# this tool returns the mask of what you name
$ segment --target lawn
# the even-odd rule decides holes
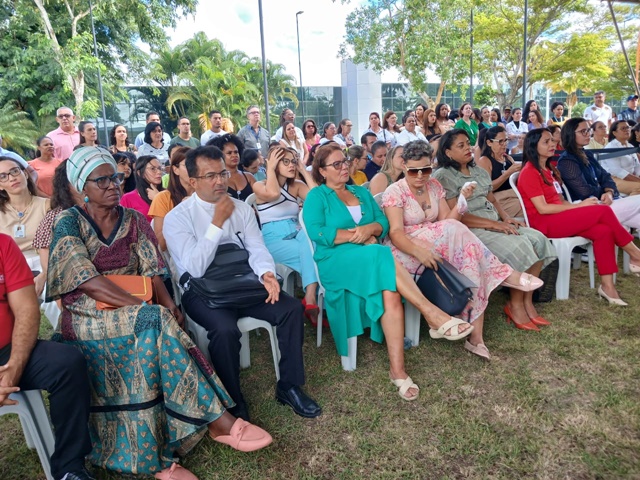
[[[186,458],[184,464],[203,480],[214,479],[344,478],[507,479],[640,479],[640,297],[638,293],[640,279],[630,275],[619,275],[618,287],[629,308],[610,307],[589,289],[586,264],[578,271],[572,271],[570,300],[539,305],[539,311],[554,324],[539,333],[520,331],[507,326],[502,308],[507,296],[500,291],[493,294],[486,317],[485,340],[494,358],[488,364],[466,352],[460,342],[432,341],[423,326],[420,345],[406,352],[407,371],[421,388],[420,399],[411,403],[402,401],[388,380],[388,364],[385,347],[360,336],[358,344],[358,369],[354,372],[343,372],[330,334],[326,330],[321,349],[315,347],[315,329],[306,328],[304,349],[307,375],[307,390],[325,409],[321,418],[304,420],[273,400],[275,380],[267,335],[251,336],[252,367],[242,372],[242,382],[253,420],[273,434],[274,444],[262,451],[245,455],[205,438]],[[26,448],[16,416],[0,416],[0,479],[44,479],[36,452]],[[127,478],[94,468],[98,479]]]

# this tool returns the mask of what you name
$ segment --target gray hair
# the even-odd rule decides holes
[[[597,91],[594,94],[594,96],[602,94],[602,95],[606,95],[605,91],[601,90]]]
[[[259,109],[259,106],[257,105],[251,105],[247,107],[246,111],[246,115],[248,115],[251,109],[255,108]]]
[[[56,110],[56,115],[57,117],[60,113],[60,110],[65,109],[66,109],[70,110],[72,115],[74,115],[73,111],[70,107],[62,106]]]
[[[432,146],[428,143],[424,141],[420,140],[415,140],[417,141],[412,141],[404,145],[404,149],[401,155],[405,163],[409,161],[417,161],[425,157],[432,158],[434,151]]]

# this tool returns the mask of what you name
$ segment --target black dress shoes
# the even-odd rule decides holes
[[[87,470],[83,468],[81,471],[78,471],[70,472],[63,476],[61,480],[95,480],[95,478],[89,474]]]
[[[276,400],[281,404],[290,406],[297,415],[307,418],[314,418],[321,415],[322,411],[321,407],[303,391],[301,387],[297,386],[294,386],[286,390],[282,389],[278,386],[276,386]]]

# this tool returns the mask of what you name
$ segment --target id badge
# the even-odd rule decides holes
[[[26,229],[25,225],[21,224],[20,224],[13,226],[13,234],[14,238],[25,238],[26,236]]]
[[[556,181],[554,181],[553,184],[555,189],[558,194],[562,194],[563,193],[562,188],[558,182]]]
[[[260,142],[256,142],[256,147],[259,151],[261,149],[261,145]]]

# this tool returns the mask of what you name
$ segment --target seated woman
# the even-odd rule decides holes
[[[545,128],[547,126],[541,113],[537,110],[530,110],[527,117],[528,127],[530,131],[537,128]]]
[[[601,165],[612,177],[619,192],[626,195],[636,195],[640,194],[640,162],[636,153],[632,153],[613,158],[609,158],[601,161]],[[611,126],[609,134],[609,142],[606,147],[607,149],[614,148],[635,148],[629,142],[631,134],[631,129],[626,120],[615,121]]]
[[[162,185],[162,177],[164,173],[164,168],[161,162],[155,157],[151,155],[145,155],[138,158],[135,165],[135,169],[136,189],[123,195],[120,203],[123,207],[135,209],[144,215],[149,223],[154,219],[149,213],[150,205],[154,198],[164,189]]]
[[[164,142],[163,129],[159,122],[151,122],[146,125],[144,133],[144,141],[138,150],[138,156],[153,156],[164,166],[169,160],[168,150],[170,145]]]
[[[297,136],[295,124],[290,121],[286,121],[283,125],[282,137],[279,144],[286,148],[291,148],[295,150],[303,165],[306,164],[308,150],[304,141]],[[337,142],[340,139],[336,139]]]
[[[453,128],[454,123],[449,117],[450,112],[451,114],[451,109],[448,104],[441,103],[436,105],[435,110],[437,122],[440,131],[443,135],[447,131]]]
[[[349,147],[347,153],[350,164],[350,176],[353,182],[357,185],[361,185],[368,181],[366,175],[363,171],[367,164],[367,156],[366,151],[362,146],[353,145],[355,146]]]
[[[399,145],[388,151],[385,160],[380,170],[371,180],[369,190],[372,196],[384,192],[386,188],[404,176],[402,154],[404,147]]]
[[[97,128],[92,122],[88,121],[82,121],[78,124],[79,136],[79,144],[75,148],[90,146],[98,146],[99,144]]]
[[[169,168],[169,181],[168,188],[156,194],[150,205],[147,215],[153,219],[153,228],[161,252],[165,252],[167,248],[162,229],[165,217],[175,206],[179,204],[193,193],[193,188],[189,182],[189,177],[185,165],[186,153],[191,149],[188,147],[180,146],[173,149],[171,155],[171,164]]]
[[[557,167],[573,201],[578,201],[593,197],[612,208],[616,216],[622,225],[631,228],[640,228],[640,196],[631,196],[624,198],[620,198],[618,189],[610,174],[605,170],[590,151],[583,149],[590,141],[590,131],[587,121],[582,118],[571,118],[564,123],[561,133],[564,150],[558,161]]]
[[[316,183],[299,158],[295,150],[278,146],[270,149],[267,161],[267,180],[253,183],[253,188],[256,198],[257,208],[265,244],[277,264],[283,264],[301,274],[305,295],[302,302],[305,307],[305,315],[313,325],[316,325],[319,311],[316,301],[318,282],[312,254],[306,234],[301,230],[298,219],[299,211],[298,198],[305,200],[310,189],[316,188]],[[299,174],[305,181],[297,180]]]
[[[236,135],[230,134],[226,134],[212,139],[206,144],[218,147],[224,153],[225,167],[231,174],[228,183],[228,192],[231,197],[244,201],[253,192],[252,185],[256,181],[252,174],[239,170],[240,160],[244,150],[244,146],[242,142]]]
[[[37,196],[36,186],[21,164],[12,158],[0,156],[0,232],[12,237],[17,244],[28,263],[31,270],[40,272],[35,278],[36,292],[38,296],[42,294],[46,280],[46,275],[43,271],[39,257],[33,246],[34,234],[50,208],[50,200]]]
[[[54,147],[53,142],[48,136],[41,136],[37,141],[36,158],[28,163],[37,173],[36,187],[43,196],[50,197],[53,195],[53,187],[52,185],[55,169],[63,160],[54,158]]]
[[[499,108],[496,107],[491,110],[490,115],[490,119],[492,126],[500,126],[505,127],[505,124],[500,120],[502,120],[501,113]]]
[[[68,180],[85,199],[83,207],[74,207],[62,212],[56,222],[51,244],[47,292],[49,299],[61,299],[64,306],[61,323],[53,339],[77,347],[84,355],[91,372],[92,412],[89,426],[93,449],[88,458],[94,465],[123,474],[148,474],[162,480],[197,480],[195,476],[175,463],[207,433],[215,440],[242,451],[253,451],[267,446],[272,440],[267,432],[241,419],[236,419],[224,410],[233,404],[212,368],[181,327],[183,317],[164,287],[161,277],[165,270],[151,227],[139,212],[119,206],[119,186],[122,176],[108,151],[101,148],[80,148],[72,154],[67,165]],[[138,275],[152,278],[158,305],[148,305],[113,283],[106,275]],[[116,307],[112,309],[97,309],[97,301]]]
[[[428,109],[424,111],[423,119],[424,117],[424,122],[422,126],[422,131],[427,141],[430,141],[434,136],[443,134],[442,133],[436,119],[436,112],[432,109]]]
[[[592,135],[588,145],[585,146],[585,149],[604,149],[609,141],[607,137],[607,126],[601,121],[596,121],[591,124]]]
[[[473,114],[473,108],[470,103],[466,102],[462,104],[459,110],[459,114],[460,116],[458,120],[454,125],[454,129],[461,129],[467,132],[472,146],[476,146],[479,130],[478,125],[476,121],[472,118]]]
[[[398,146],[401,146],[411,141],[420,140],[426,141],[426,137],[417,129],[417,121],[415,117],[411,115],[406,118],[404,125],[405,129],[396,136],[396,141]]]
[[[483,341],[484,312],[487,306],[490,293],[504,281],[517,286],[521,274],[498,260],[465,225],[459,222],[463,212],[458,205],[450,209],[446,201],[444,190],[437,180],[431,178],[432,166],[431,156],[433,152],[428,144],[419,141],[406,144],[402,155],[405,177],[385,190],[382,206],[390,224],[389,235],[383,243],[390,246],[395,258],[412,274],[421,273],[423,268],[437,268],[436,261],[444,258],[478,286],[473,298],[461,315],[476,327],[465,343],[465,349],[489,361],[490,355]],[[475,188],[471,185],[461,190],[462,196],[469,197]]]
[[[499,203],[510,217],[517,217],[522,216],[522,211],[519,199],[511,187],[509,180],[510,175],[521,169],[521,162],[516,163],[510,156],[506,154],[507,136],[506,131],[502,126],[497,126],[486,129],[485,139],[484,137],[485,144],[477,164],[488,172],[492,180],[492,192]]]
[[[241,157],[242,170],[248,173],[252,174],[256,181],[262,180],[266,179],[266,170],[263,165],[263,159],[259,150],[251,149],[245,149]]]
[[[362,187],[346,185],[349,178],[349,166],[339,146],[331,144],[318,148],[312,169],[314,180],[322,185],[309,191],[303,211],[303,216],[309,236],[316,244],[315,258],[321,280],[326,292],[326,303],[329,322],[339,355],[347,356],[347,339],[362,334],[365,328],[371,328],[371,338],[379,343],[385,337],[390,364],[390,377],[403,400],[416,400],[420,390],[406,373],[404,363],[404,314],[401,297],[417,307],[431,327],[430,335],[434,338],[444,338],[452,341],[467,337],[474,328],[461,320],[452,318],[430,303],[422,294],[413,279],[402,265],[395,261],[389,247],[378,244],[378,238],[384,237],[388,230],[388,221],[369,192]]]
[[[561,189],[549,166],[549,160],[554,155],[555,145],[551,134],[546,128],[529,132],[525,139],[524,165],[518,180],[518,189],[522,196],[531,226],[539,230],[549,237],[554,238],[581,236],[592,240],[598,270],[602,282],[597,292],[611,304],[626,305],[620,298],[613,281],[613,276],[618,270],[614,247],[619,246],[631,256],[630,270],[635,273],[640,273],[640,251],[633,242],[633,238],[620,223],[609,206],[601,204],[597,198],[590,197],[576,204],[568,202],[560,195]]]
[[[137,149],[134,143],[129,140],[126,127],[121,124],[117,124],[110,130],[109,137],[110,146],[109,150],[112,154],[128,152],[129,153],[136,153]]]
[[[491,110],[488,106],[484,106],[480,111],[480,116],[482,120],[479,124],[479,130],[488,129],[492,127],[497,126],[497,121],[491,121]]]
[[[334,123],[330,122],[326,122],[323,126],[323,135],[319,142],[320,145],[323,145],[329,142],[334,142],[338,144],[342,149],[346,148],[346,143],[345,143],[337,137],[337,130]]]
[[[124,177],[124,181],[121,185],[121,190],[123,194],[131,192],[136,189],[135,175],[133,175],[133,167],[137,161],[135,154],[128,152],[119,152],[112,155],[117,164],[118,172],[123,173]]]
[[[521,276],[520,285],[533,287],[541,285],[536,278],[543,267],[550,263],[556,256],[554,247],[548,239],[538,231],[527,227],[507,214],[491,192],[491,178],[485,170],[475,165],[471,153],[471,147],[467,133],[463,130],[455,129],[442,136],[437,156],[440,168],[434,172],[433,177],[441,183],[445,190],[445,197],[450,208],[454,208],[463,185],[467,182],[477,182],[477,186],[468,200],[468,212],[460,219],[500,261],[507,264],[517,271],[531,274]],[[539,330],[537,326],[545,323],[533,305],[532,291],[524,292],[513,286],[510,290],[510,302],[504,308],[508,322],[513,322],[516,328],[527,330]]]

